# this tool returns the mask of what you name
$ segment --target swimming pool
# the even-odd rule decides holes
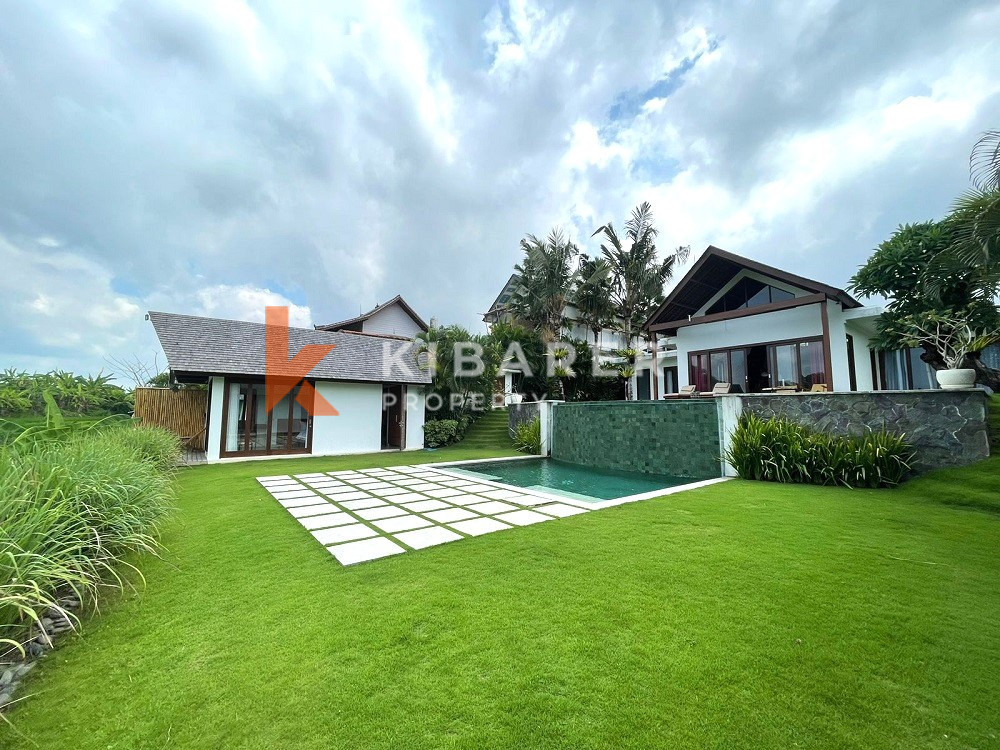
[[[594,503],[640,495],[696,482],[707,479],[647,474],[594,468],[555,460],[550,458],[543,458],[469,463],[440,467],[453,473],[478,479],[482,479],[522,488]]]

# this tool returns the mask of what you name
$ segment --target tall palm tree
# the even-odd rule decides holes
[[[675,264],[684,260],[689,252],[689,248],[680,247],[661,261],[657,259],[656,239],[658,232],[653,223],[652,208],[648,202],[644,202],[635,208],[625,226],[625,239],[620,238],[611,222],[595,230],[592,236],[602,235],[601,252],[611,271],[611,298],[615,314],[621,319],[619,324],[625,337],[626,348],[632,348],[637,332],[653,309],[663,301],[663,284],[671,277]]]
[[[552,230],[544,241],[529,233],[520,243],[525,256],[522,262],[514,267],[518,282],[507,304],[509,310],[515,318],[529,328],[538,331],[545,344],[558,339],[564,316],[564,310],[572,294],[577,273],[575,268],[580,249],[565,236],[558,228]]]
[[[576,284],[573,292],[572,301],[579,313],[579,319],[594,335],[595,347],[599,344],[599,334],[612,323],[614,318],[614,311],[611,300],[611,291],[610,266],[602,259],[582,255]]]

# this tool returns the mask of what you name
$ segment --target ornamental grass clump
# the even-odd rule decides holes
[[[19,651],[32,623],[37,623],[45,612],[55,609],[72,622],[74,616],[58,607],[58,600],[69,595],[81,603],[93,605],[103,589],[121,589],[128,585],[125,570],[135,570],[131,562],[137,554],[158,552],[157,529],[173,499],[172,472],[180,453],[179,439],[163,430],[126,424],[106,427],[46,440],[14,441],[0,449],[0,654]]]
[[[519,424],[515,427],[513,439],[515,447],[518,451],[537,455],[541,453],[541,426],[539,416],[533,419]]]
[[[882,430],[869,432],[860,436],[846,436],[818,433],[785,419],[764,419],[752,414],[744,414],[733,434],[726,458],[742,478],[754,480],[825,485],[840,485],[853,488],[893,487],[901,483],[910,472],[915,452],[902,436]]]

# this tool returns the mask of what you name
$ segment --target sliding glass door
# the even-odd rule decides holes
[[[803,341],[780,342],[720,350],[693,353],[689,355],[689,383],[694,384],[699,391],[709,391],[718,383],[730,383],[734,392],[758,392],[790,386],[808,390],[814,385],[827,383],[824,349],[822,339],[810,339]]]
[[[295,453],[308,453],[311,448],[311,421],[305,408],[295,400],[299,391],[298,385],[268,412],[266,408],[265,387],[263,383],[227,381],[223,409],[223,432],[221,456],[263,455]]]

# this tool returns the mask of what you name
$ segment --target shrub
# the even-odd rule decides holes
[[[154,428],[134,428],[127,423],[43,439],[16,441],[0,449],[0,644],[18,648],[30,624],[55,605],[57,598],[71,592],[83,603],[94,603],[101,589],[125,587],[121,570],[136,553],[157,552],[156,530],[172,499],[172,467],[180,454],[176,438]]]
[[[443,446],[455,441],[457,439],[459,422],[453,419],[442,419],[425,422],[424,427],[424,432],[425,446],[431,448]]]
[[[519,424],[515,427],[514,434],[514,444],[517,450],[538,455],[541,453],[541,426],[539,417],[533,419]]]
[[[884,431],[873,431],[861,436],[842,436],[814,432],[802,426],[784,419],[764,419],[752,414],[744,414],[733,434],[726,458],[742,478],[755,480],[871,488],[896,486],[908,475],[914,452],[904,437]]]

